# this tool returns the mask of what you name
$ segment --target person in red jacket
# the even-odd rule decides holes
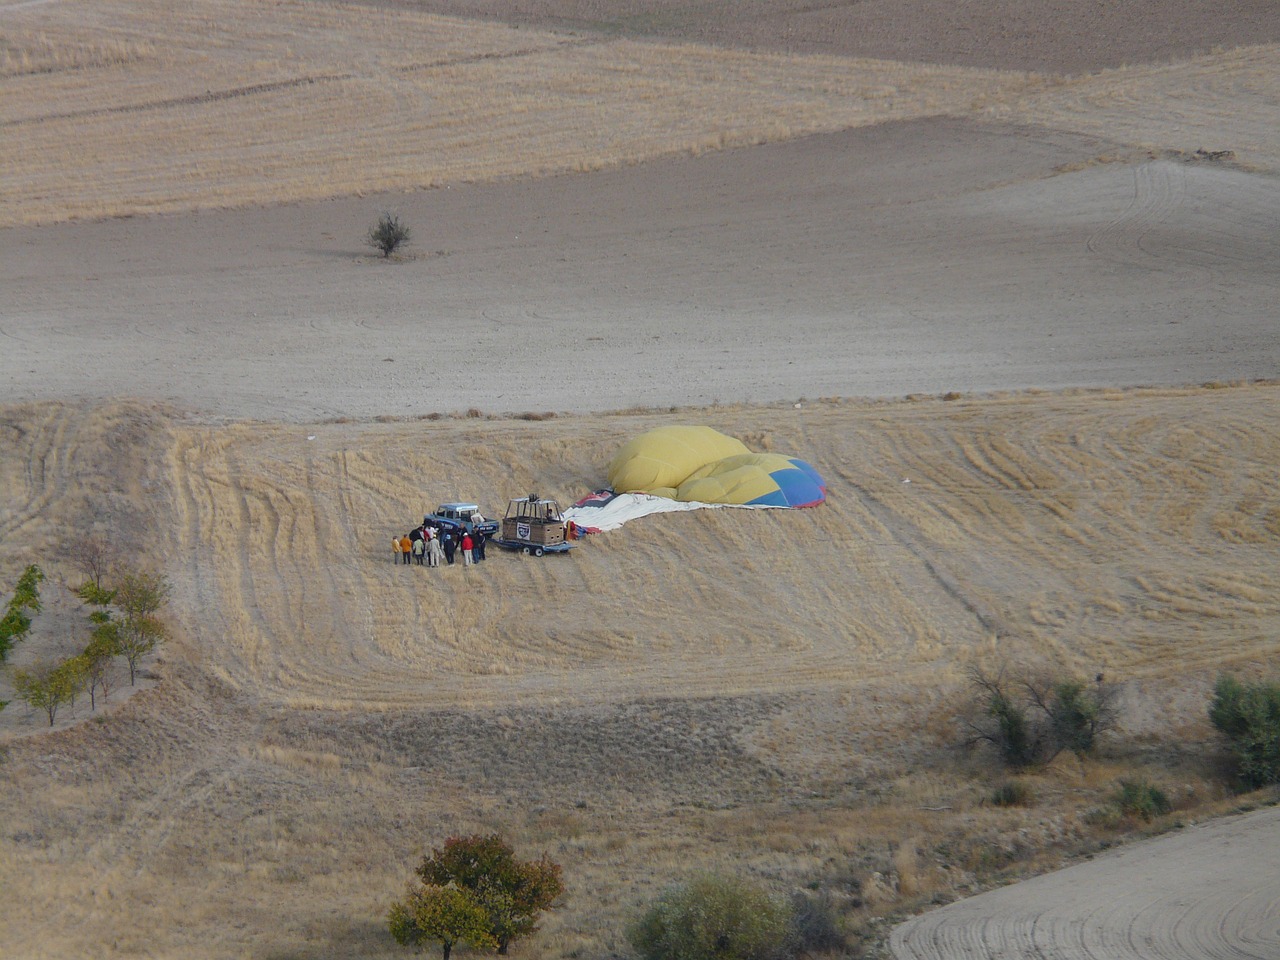
[[[463,554],[464,566],[472,565],[473,561],[473,555],[474,541],[470,531],[464,531],[461,542],[461,546]]]

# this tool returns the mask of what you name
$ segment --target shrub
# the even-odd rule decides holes
[[[685,884],[669,888],[627,930],[627,939],[644,960],[773,960],[783,954],[788,944],[791,922],[790,909],[760,889],[744,882],[714,875],[704,875]]]
[[[411,230],[403,224],[397,215],[389,212],[384,212],[373,226],[369,228],[366,238],[366,243],[381,252],[384,258],[388,257],[401,246],[407,244],[411,238]]]
[[[829,891],[824,890],[818,892],[796,891],[791,899],[790,945],[794,951],[802,954],[825,953],[843,953],[848,945],[843,921],[834,899]]]
[[[995,806],[1004,807],[1010,807],[1031,806],[1035,801],[1034,793],[1024,781],[1012,780],[1003,783],[992,792],[990,799]]]
[[[1172,805],[1164,791],[1143,779],[1121,780],[1117,790],[1113,797],[1113,802],[1120,812],[1131,817],[1136,817],[1148,822],[1156,817],[1170,812]]]
[[[110,605],[115,599],[116,591],[103,588],[100,583],[91,580],[87,580],[77,588],[76,593],[81,600],[91,605],[104,606]]]
[[[1037,679],[1007,680],[1004,669],[993,678],[976,669],[970,677],[977,694],[976,707],[977,718],[967,722],[971,734],[966,743],[986,742],[992,745],[1009,766],[1019,768],[1048,762],[1066,748],[1083,756],[1093,751],[1099,734],[1114,726],[1116,718],[1114,690],[1100,681],[1092,685],[1076,679]]]
[[[1032,689],[1033,701],[1044,711],[1050,726],[1050,740],[1059,749],[1068,749],[1081,756],[1092,752],[1100,725],[1109,722],[1110,717],[1103,718],[1109,706],[1105,697],[1098,695],[1081,680],[1072,679],[1055,682],[1049,696],[1043,699]]]
[[[1218,676],[1209,713],[1212,724],[1230,740],[1240,779],[1245,786],[1252,788],[1280,782],[1280,682],[1243,683],[1228,674]]]

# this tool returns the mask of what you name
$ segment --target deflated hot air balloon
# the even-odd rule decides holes
[[[689,502],[797,507],[815,506],[826,500],[822,479],[812,467],[803,461],[778,454],[766,453],[732,456],[704,466],[678,486],[674,499]]]
[[[825,484],[818,472],[804,461],[779,454],[751,452],[741,441],[704,426],[667,426],[650,431],[626,443],[611,462],[608,475],[610,485],[616,493],[642,492],[684,502],[785,507],[813,506],[825,501]]]
[[[751,452],[742,442],[705,426],[676,425],[657,428],[634,438],[625,444],[613,458],[608,471],[609,484],[615,492],[642,491],[676,500],[676,488],[696,471],[717,460]]]

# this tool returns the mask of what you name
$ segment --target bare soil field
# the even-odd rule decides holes
[[[412,7],[437,13],[592,34],[641,36],[791,54],[806,53],[1075,75],[1142,63],[1164,62],[1219,50],[1280,40],[1280,24],[1267,0],[1185,0],[1128,6],[1058,1],[1030,5],[1013,0],[955,3],[930,0],[776,0],[764,4],[670,0],[631,0],[622,4],[599,0],[530,0],[518,3],[490,3],[483,0],[414,0]]]
[[[570,893],[520,954],[535,960],[599,960],[628,954],[623,926],[663,885],[705,868],[744,873],[780,892],[829,891],[851,930],[850,954],[887,950],[888,920],[1093,853],[1122,839],[1267,801],[1232,796],[1205,710],[1215,673],[1274,674],[1280,642],[1278,258],[1280,214],[1280,21],[1265,4],[1178,0],[1125,11],[1067,4],[1034,14],[1008,3],[707,4],[203,2],[0,2],[0,584],[41,563],[47,607],[14,662],[75,651],[88,634],[70,544],[92,531],[172,579],[171,641],[96,712],[81,698],[53,727],[16,701],[0,713],[0,889],[17,890],[0,922],[5,957],[397,957],[384,916],[422,851],[452,833],[495,830],[564,864]],[[689,421],[813,462],[830,483],[830,502],[810,512],[714,511],[649,518],[542,561],[494,552],[476,569],[393,566],[387,542],[440,500],[473,497],[492,510],[533,489],[568,502],[603,483],[609,457],[637,431]],[[943,914],[896,935],[903,957],[1035,947],[1024,928],[1091,918],[1088,936],[1049,945],[1090,957],[1109,936],[1149,935],[1167,958],[1199,957],[1208,911],[1109,895],[1144,869],[1229,889],[1189,830],[1161,863],[1159,842],[1127,848],[1114,871],[1088,864],[1100,900],[1062,906],[1059,882],[973,901],[986,946]],[[1095,758],[1062,757],[1025,777],[1033,805],[1001,809],[988,801],[1003,775],[986,755],[958,750],[970,670],[1005,665],[1104,677],[1121,688],[1121,725]],[[1098,816],[1122,776],[1166,787],[1176,811],[1150,827]],[[1261,855],[1232,863],[1237,881],[1270,890],[1268,812],[1210,836],[1248,836]],[[385,262],[361,244],[381,209],[402,214],[415,242]]]

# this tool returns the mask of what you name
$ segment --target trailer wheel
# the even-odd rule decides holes
[[[539,546],[534,549],[534,554],[537,558],[543,556],[544,552],[543,548]]]
[[[521,551],[525,555],[530,555],[532,551],[530,547],[524,546]]]

